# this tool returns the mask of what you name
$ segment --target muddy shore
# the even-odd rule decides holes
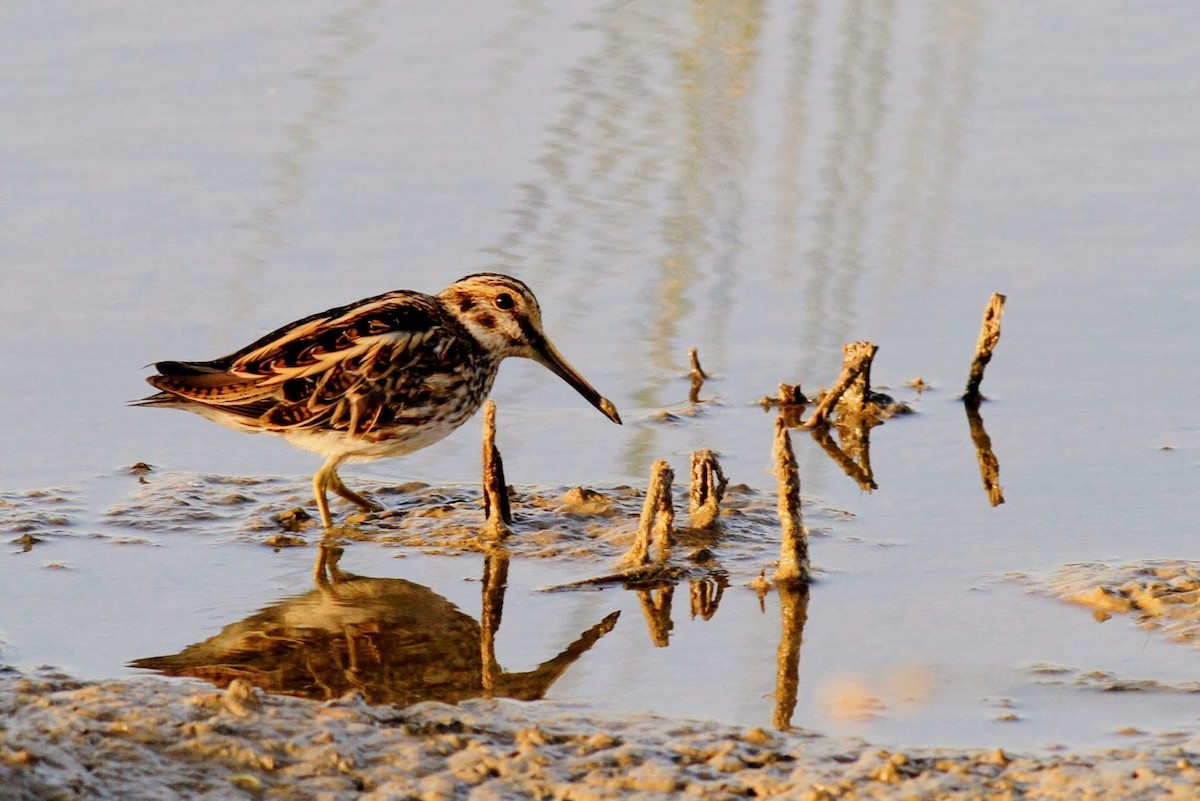
[[[707,798],[774,797],[804,799],[989,799],[1195,798],[1200,792],[1200,741],[1163,748],[1030,755],[981,750],[886,751],[859,740],[833,739],[802,731],[780,732],[638,715],[595,715],[582,707],[479,698],[453,706],[432,701],[405,708],[367,706],[356,695],[325,703],[267,695],[237,680],[223,693],[199,682],[147,678],[88,683],[55,673],[22,673],[7,668],[0,679],[0,800],[19,801],[38,799],[339,799],[664,798],[682,795]]]
[[[0,666],[0,800],[226,798],[331,799],[667,798],[682,795],[708,798],[771,797],[807,799],[988,799],[1200,798],[1200,733],[1182,732],[1167,741],[1131,740],[1127,747],[1091,751],[970,749],[888,750],[859,739],[836,738],[802,730],[779,731],[639,714],[600,713],[584,705],[480,697],[458,703],[368,704],[356,693],[321,701],[268,694],[237,678],[223,691],[199,680],[146,677],[89,681],[47,669],[32,671]],[[1137,625],[1193,643],[1192,599],[1200,573],[1191,562],[1155,562],[1124,565],[1068,565],[1049,583],[1030,583],[1029,589],[1109,615],[1132,615]],[[619,553],[635,522],[640,494],[619,488],[586,496],[566,488],[523,497],[524,533],[510,544],[515,553],[536,558],[566,553],[603,565]],[[424,513],[372,518],[373,541],[438,553],[459,553],[476,548],[477,494],[410,485],[404,498]],[[231,523],[193,520],[176,494],[189,492],[204,510],[224,510],[210,496],[228,491],[227,483],[167,475],[128,506],[108,511],[128,529],[153,524],[153,533]],[[760,533],[772,524],[772,496],[731,487],[720,555],[740,585],[773,555]],[[244,538],[293,536],[278,515],[303,489],[279,482],[240,482],[236,507]],[[10,528],[43,538],[60,538],[71,506],[39,497],[9,503]],[[816,525],[836,525],[837,511],[809,507]],[[39,514],[42,501],[60,511],[57,517]]]

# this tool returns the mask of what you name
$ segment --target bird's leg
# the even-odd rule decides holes
[[[385,510],[383,506],[353,491],[346,487],[335,470],[330,470],[330,475],[327,482],[328,488],[343,498],[355,504],[364,510],[377,512]]]
[[[326,496],[326,491],[331,483],[331,476],[336,477],[336,468],[342,459],[336,456],[331,456],[313,476],[313,491],[323,525],[326,530],[333,528],[332,520]]]

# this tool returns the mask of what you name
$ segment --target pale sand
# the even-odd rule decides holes
[[[635,715],[594,714],[578,706],[479,699],[458,704],[426,703],[403,709],[367,706],[354,696],[327,704],[264,694],[239,680],[223,693],[199,683],[146,678],[99,682],[78,681],[59,674],[24,674],[10,670],[0,674],[0,799],[190,799],[267,798],[296,799],[566,799],[699,797],[720,799],[762,796],[802,799],[1192,799],[1200,797],[1199,741],[1166,748],[1032,755],[985,751],[930,750],[891,752],[857,741]]]

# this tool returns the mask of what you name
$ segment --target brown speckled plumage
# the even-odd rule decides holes
[[[235,353],[206,362],[164,361],[154,365],[159,372],[146,380],[160,391],[137,404],[183,408],[239,430],[280,434],[294,445],[326,455],[327,461],[314,477],[314,492],[325,527],[332,525],[324,490],[329,489],[365,508],[379,508],[343,485],[335,470],[342,462],[408,454],[441,440],[473,415],[489,393],[501,361],[508,356],[532,357],[554,371],[614,422],[621,422],[615,408],[570,367],[541,331],[540,308],[525,283],[496,273],[481,273],[462,278],[435,296],[402,289],[312,315],[280,328]]]

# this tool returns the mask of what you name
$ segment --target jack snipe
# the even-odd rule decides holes
[[[367,510],[382,508],[345,486],[336,471],[343,462],[401,455],[420,450],[446,437],[475,413],[492,387],[500,362],[509,355],[534,359],[553,371],[616,424],[621,422],[616,408],[567,363],[543,332],[538,302],[528,287],[517,279],[494,273],[479,273],[460,279],[435,296],[407,290],[394,291],[306,317],[273,332],[233,354],[205,362],[164,361],[156,364],[157,373],[146,380],[160,391],[135,405],[178,407],[242,431],[278,433],[293,445],[325,455],[326,461],[313,477],[314,494],[325,528],[333,527],[325,491],[329,490]]]

